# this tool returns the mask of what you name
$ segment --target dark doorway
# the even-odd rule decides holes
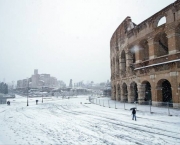
[[[162,97],[163,102],[167,102],[172,103],[173,101],[172,100],[172,96],[171,83],[170,85],[169,81],[166,80],[162,82],[162,95],[163,99]]]

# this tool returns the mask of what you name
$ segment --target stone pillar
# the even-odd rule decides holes
[[[114,69],[115,81],[116,79],[117,70],[116,72],[117,69],[116,66],[117,62],[116,61],[116,57],[115,57]]]
[[[153,82],[151,86],[151,96],[152,100],[150,101],[156,101],[157,100],[156,93],[156,88],[154,82]],[[155,81],[154,79],[153,81]]]
[[[128,101],[129,103],[133,103],[134,101],[134,91],[133,86],[129,85],[127,86],[128,92]]]
[[[133,53],[132,55],[130,51],[129,50],[126,54],[126,65],[127,63],[126,71],[129,73],[127,74],[131,76],[132,75],[131,70],[132,72],[131,67],[131,66],[133,62],[133,55],[132,57]]]
[[[176,108],[180,108],[180,86],[178,86],[178,92],[177,97],[178,99],[178,103],[173,103],[173,107]]]
[[[156,41],[155,43],[153,39],[154,38],[150,38],[146,41],[148,41],[149,51],[149,59],[154,59],[156,56],[156,52],[155,52],[157,48],[156,47],[158,46]]]
[[[152,103],[153,106],[161,106],[162,104],[162,86],[161,85],[163,84],[155,84],[154,89],[155,97],[151,97],[153,98]],[[152,89],[151,88],[151,90],[152,90]]]
[[[139,104],[144,104],[145,92],[145,84],[138,84],[137,88],[138,86],[138,100]]]
[[[173,107],[175,108],[179,107],[177,105],[178,102],[179,104],[179,98],[178,94],[179,96],[178,89],[178,77],[179,73],[175,71],[171,72],[170,73],[171,83],[170,81],[171,85],[172,95]]]
[[[119,88],[119,85],[117,85],[117,99],[118,101],[121,101],[121,88]],[[120,89],[120,90],[119,90]]]
[[[119,79],[120,73],[120,61],[119,56],[117,56],[116,61],[116,78]],[[119,62],[119,63],[118,65],[117,58]]]
[[[122,102],[127,101],[127,97],[125,96],[127,96],[126,92],[124,92],[122,85],[121,87],[121,100]]]
[[[114,99],[118,101],[118,85],[116,85],[116,99]]]
[[[111,89],[112,87],[111,94],[111,99],[114,100],[114,84],[115,83],[111,82],[111,87],[112,85]]]
[[[124,99],[123,94],[123,89],[121,84],[120,89],[121,89],[120,94],[121,99],[119,100],[123,101],[123,97]]]
[[[180,47],[179,49],[180,45],[180,41],[179,43],[180,39],[180,35],[178,32],[177,34],[174,28],[170,28],[172,29],[166,30],[166,32],[168,40],[168,46],[169,54],[174,54],[178,51],[180,50]]]

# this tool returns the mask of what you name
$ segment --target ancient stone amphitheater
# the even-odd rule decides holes
[[[145,20],[141,23],[137,25],[131,21],[131,17],[127,17],[119,26],[115,31],[112,36],[110,43],[111,74],[112,92],[112,99],[120,101],[127,101],[130,103],[136,101],[140,104],[143,104],[148,101],[152,101],[152,105],[162,105],[168,102],[171,103],[174,108],[179,107],[180,99],[180,0],[174,2]],[[159,23],[164,19],[164,25]]]

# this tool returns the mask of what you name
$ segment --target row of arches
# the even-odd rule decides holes
[[[151,86],[150,82],[146,81],[145,81],[140,84],[135,83],[137,82],[133,82],[129,85],[125,83],[121,84],[114,85],[113,88],[113,95],[115,100],[120,101],[124,101],[133,102],[137,101],[140,102],[149,101],[166,102],[173,102],[172,97],[172,93],[171,84],[168,80],[164,79],[160,79],[156,85],[156,90],[151,90]],[[157,100],[153,100],[152,95],[152,91],[157,91]]]
[[[154,57],[158,57],[168,55],[171,50],[170,48],[174,45],[170,44],[172,43],[168,43],[168,39],[167,35],[165,31],[161,31],[155,35],[152,41],[153,42],[147,42],[149,41],[148,39],[144,39],[140,41],[139,42],[137,45],[132,45],[130,46],[126,49],[124,49],[121,51],[116,52],[115,56],[112,58],[111,62],[111,66],[113,69],[114,73],[118,74],[127,70],[127,66],[128,66],[133,63],[137,63],[136,62],[149,60],[151,56]],[[176,27],[175,31],[176,37],[176,45],[179,46],[180,44],[180,24]],[[180,51],[180,47],[176,47],[177,51]],[[153,47],[149,47],[152,45],[153,45]],[[151,49],[153,48],[154,50]],[[153,54],[152,52],[153,50]]]

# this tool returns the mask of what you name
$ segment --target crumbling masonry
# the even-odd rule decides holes
[[[144,104],[146,100],[147,101],[151,100],[153,105],[161,105],[164,103],[170,102],[174,108],[179,107],[180,99],[180,0],[178,0],[163,9],[141,23],[137,25],[131,21],[131,17],[127,17],[119,26],[113,34],[110,43],[111,74],[112,92],[112,99],[120,101],[127,101],[131,103],[137,100],[140,104]],[[165,18],[166,22],[159,26],[158,24],[161,18]]]

